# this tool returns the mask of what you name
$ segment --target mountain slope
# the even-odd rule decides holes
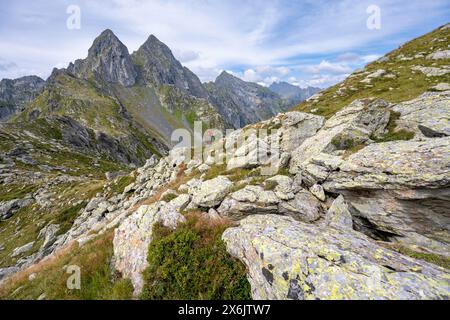
[[[322,90],[323,89],[312,87],[302,88],[293,85],[286,82],[273,82],[269,89],[278,94],[289,103],[293,106],[308,99],[310,97]]]
[[[217,78],[214,82],[207,83],[206,87],[209,93],[210,100],[220,113],[233,128],[240,128],[252,123],[267,119],[289,108],[279,95],[266,88],[255,83],[246,82],[224,71]]]
[[[449,28],[444,26],[433,31],[423,36],[406,43],[377,61],[371,63],[363,69],[355,72],[342,82],[322,92],[294,108],[294,110],[308,112],[329,117],[354,100],[374,97],[385,99],[391,102],[399,102],[412,99],[428,90],[432,90],[441,83],[450,83],[450,73],[448,65],[448,50]],[[442,55],[436,54],[438,52],[442,52]],[[435,59],[433,55],[441,58]]]
[[[31,101],[44,89],[45,81],[37,76],[28,76],[12,80],[8,79],[0,80],[0,121],[5,121],[16,114],[21,112],[27,103]]]

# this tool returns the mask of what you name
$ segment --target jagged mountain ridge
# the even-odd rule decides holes
[[[65,69],[55,70],[47,81],[47,89],[27,106],[22,114],[13,119],[14,123],[24,122],[38,136],[40,131],[33,128],[34,119],[45,118],[51,125],[54,114],[60,117],[70,117],[69,121],[101,134],[114,145],[123,145],[122,141],[129,141],[120,153],[122,156],[111,158],[117,148],[105,151],[109,158],[127,164],[139,164],[150,152],[164,153],[172,146],[171,135],[177,127],[192,130],[194,121],[198,120],[203,122],[204,126],[222,129],[229,127],[237,128],[270,117],[285,109],[285,103],[275,94],[266,88],[250,83],[245,83],[235,77],[231,80],[236,84],[229,86],[230,81],[219,76],[217,80],[217,90],[208,91],[195,74],[181,64],[173,55],[170,49],[153,35],[133,54],[129,54],[128,49],[111,30],[107,29],[96,38],[89,50],[87,58],[77,60]],[[91,150],[97,155],[98,148],[91,148],[97,142],[93,139],[88,143],[71,145],[82,152]],[[58,120],[52,127],[57,131],[62,131]],[[256,101],[249,100],[244,96],[254,96]],[[70,145],[74,140],[63,140]],[[139,157],[133,156],[139,148]],[[221,97],[215,96],[215,92],[220,93]],[[100,102],[97,106],[92,101]]]

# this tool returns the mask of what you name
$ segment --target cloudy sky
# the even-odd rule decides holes
[[[112,29],[132,53],[152,34],[168,45],[179,60],[193,71],[204,81],[211,81],[224,69],[246,80],[268,85],[274,81],[286,81],[303,87],[309,85],[325,87],[340,81],[354,70],[396,48],[401,44],[449,22],[450,12],[450,1],[444,0],[267,0],[67,0],[0,0],[0,78],[12,78],[32,74],[46,78],[54,67],[64,67],[77,58],[84,58],[94,38],[106,28]],[[367,22],[376,23],[374,8],[380,10],[380,28],[368,28]],[[74,28],[73,9],[80,8],[80,29]],[[72,24],[70,29],[67,25],[68,18]]]

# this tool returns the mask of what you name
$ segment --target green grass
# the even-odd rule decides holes
[[[56,223],[60,225],[60,228],[58,233],[61,234],[66,233],[72,226],[81,209],[82,209],[87,205],[86,201],[72,207],[70,207],[61,211],[56,217]]]
[[[150,266],[144,271],[145,284],[141,299],[155,299],[162,300],[171,299],[204,300],[211,299],[230,300],[251,299],[250,286],[246,277],[246,269],[242,264],[227,253],[225,245],[220,238],[227,225],[221,224],[211,224],[201,220],[200,216],[191,214],[187,218],[187,222],[181,225],[174,231],[159,225],[154,226],[154,238],[149,248],[148,261]]]
[[[136,179],[134,176],[128,175],[119,178],[110,185],[111,191],[110,193],[111,195],[116,194],[122,194],[127,186],[128,186],[136,181]]]
[[[3,202],[17,199],[21,199],[25,197],[26,195],[34,193],[39,187],[39,186],[31,184],[24,185],[20,184],[10,184],[6,185],[0,185],[0,202]]]
[[[160,201],[169,202],[173,200],[179,196],[176,194],[168,193],[170,194],[167,194],[160,198]]]
[[[4,221],[0,221],[0,243],[5,247],[0,252],[0,268],[7,267],[13,265],[23,256],[29,255],[39,250],[43,241],[42,239],[36,240],[41,229],[48,224],[58,224],[60,227],[58,234],[66,231],[71,227],[79,212],[93,196],[103,189],[104,181],[90,180],[83,182],[74,182],[61,184],[49,187],[49,191],[53,194],[52,199],[52,203],[50,207],[42,207],[37,204],[32,204],[19,210],[11,217]],[[10,255],[14,249],[32,241],[36,241],[32,249],[23,255],[14,258]],[[29,191],[27,186],[23,186],[16,184],[8,189],[2,185],[0,188],[3,192],[10,190],[19,191],[25,194]],[[14,198],[20,194],[15,193],[13,197],[11,193],[0,193]],[[33,191],[39,186],[31,186]],[[75,203],[81,203],[76,206]]]
[[[51,300],[108,300],[131,299],[133,290],[131,282],[120,278],[116,273],[111,270],[110,265],[113,254],[113,248],[112,241],[114,233],[109,232],[82,247],[78,247],[74,245],[47,262],[43,262],[33,267],[33,270],[21,272],[9,280],[0,287],[0,299],[33,300],[44,294],[46,299]],[[67,280],[71,274],[66,273],[65,267],[73,265],[80,267],[81,275],[81,290],[71,290],[66,287]],[[35,273],[36,277],[33,281],[29,281],[28,277],[31,273]]]

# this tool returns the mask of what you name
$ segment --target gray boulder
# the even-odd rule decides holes
[[[358,232],[348,230],[342,231],[335,229],[299,222],[289,217],[273,215],[255,215],[242,220],[239,227],[229,229],[222,235],[229,253],[241,260],[249,270],[248,278],[251,285],[253,299],[260,300],[272,299],[281,300],[287,299],[298,300],[319,300],[396,299],[412,300],[431,299],[450,299],[450,274],[444,269],[428,263],[410,258],[386,249]]]
[[[28,199],[17,199],[9,201],[4,202],[0,202],[0,221],[8,219],[16,212],[22,208],[26,207],[33,203],[35,201],[34,200],[30,198]]]
[[[194,204],[200,207],[204,207],[209,208],[213,207],[218,206],[231,190],[234,184],[227,178],[223,176],[219,176],[219,177],[203,182],[200,186],[195,192],[193,196],[192,200]]]

